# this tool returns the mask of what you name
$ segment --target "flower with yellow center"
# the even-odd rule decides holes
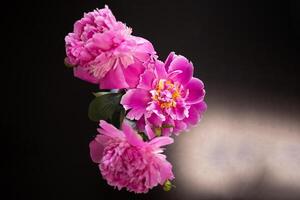
[[[176,107],[176,103],[177,99],[181,98],[180,92],[179,90],[179,86],[171,82],[170,80],[160,79],[157,85],[154,90],[151,91],[152,97],[153,100],[157,102],[162,109]]]

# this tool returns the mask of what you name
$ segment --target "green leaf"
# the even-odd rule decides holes
[[[119,104],[117,109],[116,107],[116,109],[112,116],[111,120],[107,120],[109,121],[117,128],[119,129],[124,119],[124,115],[125,111],[123,107],[120,105]]]
[[[120,100],[122,96],[122,94],[118,93],[110,93],[108,94],[104,94],[100,96],[98,96],[93,100],[92,101],[89,106],[88,115],[91,120],[97,122],[100,120],[105,120],[110,122],[111,123],[116,121],[117,117],[120,124],[120,115],[123,108],[120,104]]]

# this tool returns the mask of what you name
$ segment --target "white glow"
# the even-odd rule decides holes
[[[196,194],[205,191],[206,193],[226,196],[229,195],[238,188],[243,188],[259,179],[263,175],[264,180],[268,180],[274,185],[287,187],[292,186],[300,189],[300,122],[287,116],[280,116],[259,110],[236,110],[225,107],[221,107],[217,106],[210,106],[199,126],[188,133],[184,133],[178,137],[173,148],[172,157],[175,161],[176,182],[180,187],[184,187],[187,192]]]

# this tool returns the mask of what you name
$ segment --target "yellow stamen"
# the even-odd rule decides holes
[[[157,102],[162,109],[173,107],[176,107],[176,100],[181,97],[178,86],[173,84],[170,80],[168,80],[160,79],[156,87],[155,92],[152,97],[153,100],[157,101]],[[161,96],[162,90],[167,90],[172,93],[172,97],[165,101],[160,99],[162,98]],[[164,98],[166,98],[165,96]]]
[[[156,90],[160,90],[159,91],[163,89],[164,89],[164,81],[165,80],[161,79],[158,84],[158,89]]]

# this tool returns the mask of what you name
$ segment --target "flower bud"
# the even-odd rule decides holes
[[[163,188],[163,190],[166,191],[170,191],[172,187],[172,183],[168,180],[164,183]]]

